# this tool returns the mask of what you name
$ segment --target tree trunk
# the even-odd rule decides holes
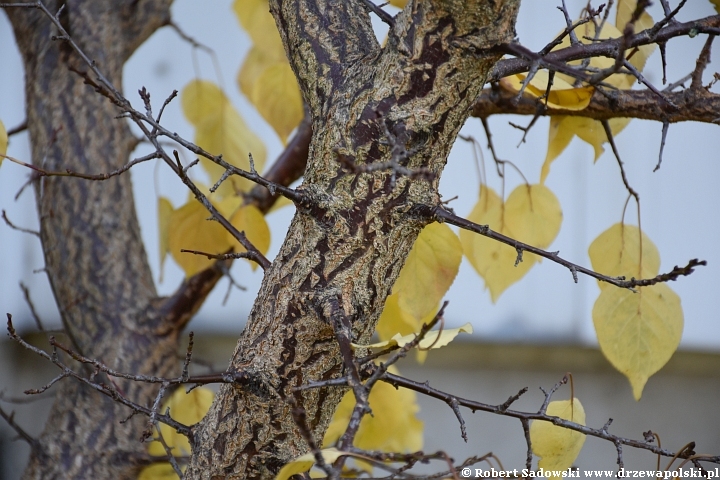
[[[177,366],[178,328],[161,315],[135,212],[130,175],[121,175],[100,183],[65,177],[38,178],[34,183],[47,273],[60,311],[64,328],[74,348],[88,357],[98,359],[117,370],[169,376]],[[91,89],[71,68],[83,71],[87,68],[63,40],[50,40],[57,32],[40,10],[7,8],[24,62],[26,78],[27,118],[34,164],[47,170],[97,173],[110,172],[126,163],[136,144],[125,120],[113,120],[119,109]],[[128,409],[77,382],[65,380],[59,385],[47,425],[32,455],[24,478],[136,478],[141,461],[146,459],[146,447],[139,440],[148,422],[139,416],[121,424],[129,415]],[[123,65],[135,49],[169,19],[169,0],[108,2],[103,0],[46,1],[51,12],[66,4],[59,17],[68,32],[116,85],[121,85]],[[114,380],[118,390],[144,404],[158,389],[152,385]]]
[[[236,348],[229,369],[245,372],[255,380],[244,386],[223,386],[206,418],[194,428],[193,453],[186,478],[271,478],[284,463],[308,449],[291,415],[294,404],[306,409],[309,425],[319,443],[343,391],[336,389],[293,391],[303,383],[338,376],[344,369],[331,324],[335,314],[351,319],[354,341],[368,341],[394,282],[421,228],[428,220],[412,213],[415,205],[436,205],[439,201],[437,186],[447,155],[498,55],[487,52],[494,45],[512,40],[519,1],[496,2],[492,0],[413,0],[396,19],[385,48],[379,46],[361,2],[342,0],[271,0],[270,4],[313,121],[313,135],[304,183],[300,188],[308,201],[299,206],[279,255],[267,271],[247,325]],[[363,165],[385,163],[388,168],[362,172]],[[416,171],[418,175],[403,175],[404,168]]]

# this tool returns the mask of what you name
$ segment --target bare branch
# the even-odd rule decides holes
[[[651,283],[654,279],[627,280],[623,277],[612,277],[604,275],[573,263],[560,257],[558,252],[549,252],[532,246],[506,236],[490,229],[488,225],[480,225],[453,214],[441,206],[432,207],[420,205],[415,207],[417,213],[440,222],[445,222],[501,242],[514,248],[526,251],[548,259],[569,269],[576,279],[576,273],[580,273],[621,288],[633,289],[634,287],[650,285],[664,281],[676,279],[680,276],[690,275],[693,271],[694,267],[707,265],[705,261],[693,260],[689,262],[688,266],[682,269],[676,268],[671,272],[657,276],[668,280],[658,280]]]

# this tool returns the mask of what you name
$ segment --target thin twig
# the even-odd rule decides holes
[[[428,206],[417,206],[416,211],[420,214],[439,221],[448,223],[493,239],[517,249],[519,248],[526,251],[548,259],[565,267],[572,272],[583,274],[604,282],[623,288],[631,289],[637,286],[651,285],[648,279],[634,279],[627,280],[623,277],[613,277],[607,276],[573,263],[560,257],[558,252],[549,252],[511,238],[490,229],[488,225],[480,225],[449,212],[441,206],[432,207]],[[655,278],[667,276],[669,281],[692,273],[694,267],[707,265],[705,261],[693,260],[688,263],[688,266],[681,269],[677,268],[666,274],[659,275]],[[655,283],[668,280],[658,279]]]

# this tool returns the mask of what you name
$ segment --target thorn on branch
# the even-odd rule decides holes
[[[706,41],[696,62],[696,66],[691,75],[692,80],[689,88],[697,90],[703,88],[702,81],[703,73],[710,62],[711,52],[711,47],[715,37],[715,35],[708,35]]]
[[[10,137],[16,134],[20,133],[24,131],[28,128],[27,120],[23,120],[19,125],[8,130],[7,131],[7,136]]]
[[[653,170],[653,173],[660,169],[663,157],[663,153],[669,128],[669,121],[663,121],[661,141],[658,162],[656,166]]]
[[[28,443],[34,452],[38,453],[42,453],[42,447],[40,443],[37,439],[33,437],[29,434],[14,421],[14,412],[8,414],[5,410],[0,407],[0,415],[8,424],[18,435],[18,437]]]
[[[607,422],[605,423],[601,429],[601,432],[603,432],[607,434],[609,430],[609,428],[613,421],[613,418],[609,418]]]
[[[517,394],[513,395],[506,400],[503,404],[499,406],[499,411],[504,412],[516,401],[524,394],[528,391],[528,387],[523,387]]]
[[[23,228],[15,225],[11,222],[7,216],[6,212],[3,208],[2,213],[2,217],[5,222],[11,229],[36,236],[36,237],[40,238],[40,233],[37,231]]]
[[[539,414],[545,415],[552,396],[561,386],[567,383],[569,379],[567,374],[550,389],[550,391],[546,391],[542,386],[540,389],[543,393],[545,395],[545,399],[543,403],[538,411],[538,415]]]

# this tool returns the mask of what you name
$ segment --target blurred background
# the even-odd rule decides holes
[[[634,402],[627,379],[611,367],[598,350],[590,311],[599,292],[596,281],[581,276],[576,285],[567,269],[546,261],[534,266],[525,278],[511,287],[493,304],[482,280],[465,260],[448,294],[447,325],[452,328],[471,321],[475,332],[432,354],[422,369],[410,359],[399,366],[403,374],[461,396],[491,403],[501,403],[526,385],[531,389],[516,407],[534,410],[543,402],[539,386],[549,388],[569,370],[574,374],[576,395],[584,402],[589,424],[600,428],[610,416],[616,419],[610,432],[638,439],[649,429],[659,433],[665,447],[676,450],[693,439],[699,452],[720,454],[720,275],[719,154],[720,140],[716,125],[684,123],[670,126],[662,167],[655,173],[661,136],[660,123],[635,120],[615,138],[631,185],[639,192],[642,204],[642,228],[660,250],[663,273],[696,257],[709,261],[707,266],[669,286],[681,297],[686,322],[680,348],[666,368],[650,379],[641,402]],[[268,149],[268,165],[282,150],[281,141],[238,90],[235,77],[251,43],[234,16],[231,0],[194,1],[176,0],[172,8],[173,20],[184,32],[213,50],[213,54],[194,48],[169,27],[156,32],[126,64],[123,88],[128,99],[139,105],[138,89],[146,86],[156,104],[197,77],[218,83]],[[627,194],[610,148],[594,165],[592,147],[576,138],[554,164],[546,184],[559,198],[565,216],[560,233],[550,249],[581,265],[590,266],[587,249],[594,238],[621,218]],[[10,312],[20,333],[46,347],[45,337],[38,334],[18,282],[25,283],[46,329],[62,328],[43,266],[43,255],[37,237],[15,231],[0,221],[0,313]],[[421,398],[421,417],[426,423],[426,451],[445,449],[459,462],[467,456],[495,452],[507,468],[522,468],[526,448],[519,422],[480,413],[467,415],[470,442],[463,443],[454,415],[445,405]],[[222,370],[228,360],[260,284],[261,272],[252,272],[247,262],[234,262],[231,275],[247,290],[234,289],[223,306],[229,281],[223,279],[188,328],[196,333],[197,353]],[[171,294],[183,278],[183,271],[169,258],[160,283],[156,196],[168,196],[178,208],[187,198],[187,190],[165,165],[147,162],[131,169],[143,237],[160,295]],[[532,184],[538,181],[547,146],[548,119],[540,119],[518,148],[523,133],[508,124],[528,125],[530,117],[494,116],[488,120],[499,157],[514,162]],[[23,69],[7,17],[0,12],[0,117],[8,130],[24,122]],[[0,390],[5,398],[20,396],[23,389],[38,387],[55,376],[51,367],[26,353],[4,336],[0,340]],[[457,141],[439,187],[444,198],[459,197],[449,205],[460,215],[467,215],[477,200],[479,180],[471,144]],[[29,188],[16,200],[15,195],[28,178],[28,170],[6,161],[0,169],[0,207],[17,226],[38,230],[33,190]],[[517,27],[519,42],[538,51],[564,27],[563,15],[554,8],[560,2],[524,2]],[[678,39],[667,44],[668,80],[672,83],[692,71],[705,37]],[[0,420],[0,478],[19,478],[28,450]],[[52,395],[32,404],[2,404],[4,409],[17,411],[16,420],[32,434],[40,433]],[[614,468],[616,452],[611,443],[589,440],[576,463],[582,468]],[[290,205],[268,215],[272,236],[270,260],[278,250],[294,211]],[[165,111],[164,126],[191,140],[195,134],[175,100]],[[689,1],[677,18],[683,21],[715,14],[709,0]],[[26,131],[11,137],[8,154],[25,161],[31,160]],[[643,75],[661,87],[661,60],[657,50],[649,60]],[[489,185],[499,192],[503,188],[488,151],[482,148]],[[654,466],[653,456],[626,451],[626,468]],[[478,119],[470,119],[461,133],[475,137],[483,147],[488,143]],[[522,183],[522,178],[508,169],[505,193]],[[577,17],[585,1],[567,1],[571,14]],[[631,205],[625,216],[626,223],[637,224],[636,211]],[[703,79],[708,84],[719,58],[716,54]],[[662,17],[657,4],[649,10],[655,19]],[[146,145],[138,146],[137,156],[150,152]],[[384,38],[384,25],[376,23],[379,37]]]

